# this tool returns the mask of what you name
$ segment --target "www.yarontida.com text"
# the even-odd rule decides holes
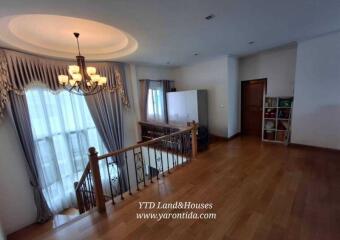
[[[216,219],[216,213],[210,212],[203,212],[201,211],[212,210],[214,205],[211,203],[202,203],[184,202],[180,202],[176,201],[176,202],[165,203],[161,202],[138,202],[138,208],[142,210],[149,211],[163,211],[161,212],[141,212],[135,214],[137,219],[151,220],[162,221],[160,220],[178,219],[182,220],[187,219],[200,219],[205,220]],[[164,212],[164,210],[168,210],[168,212]],[[184,212],[178,212],[182,210]]]

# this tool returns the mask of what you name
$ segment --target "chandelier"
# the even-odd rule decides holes
[[[68,75],[58,75],[58,80],[59,84],[63,86],[67,91],[80,95],[92,95],[104,90],[113,91],[107,84],[107,78],[99,75],[95,67],[86,67],[85,61],[85,57],[81,55],[80,51],[79,42],[79,38],[80,34],[75,32],[74,35],[76,38],[78,50],[78,56],[76,56],[77,65],[68,65]]]

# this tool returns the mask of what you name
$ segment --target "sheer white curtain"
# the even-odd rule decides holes
[[[43,192],[50,207],[53,212],[57,213],[67,208],[76,206],[76,202],[73,183],[79,180],[88,161],[88,148],[93,145],[101,155],[106,152],[102,141],[97,131],[83,96],[72,94],[66,91],[62,91],[56,94],[41,88],[34,88],[26,91],[26,94],[34,138],[38,161],[38,168],[39,174],[43,182]],[[107,182],[107,169],[102,171],[103,177]],[[112,177],[116,173],[112,173]]]
[[[160,81],[150,81],[149,85],[147,105],[147,121],[156,122],[163,122],[165,121],[164,110],[163,89],[162,85]]]

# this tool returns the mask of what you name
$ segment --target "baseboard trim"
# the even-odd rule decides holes
[[[290,143],[289,142],[288,147],[298,148],[302,148],[316,150],[327,151],[331,152],[340,153],[340,150],[338,149],[330,148],[315,146],[301,144],[295,143]]]
[[[240,136],[242,134],[239,132],[235,134],[230,137],[224,137],[211,134],[210,133],[210,137],[211,141],[209,142],[222,141],[230,141]]]
[[[240,136],[242,134],[239,132],[237,133],[236,133],[233,135],[229,137],[228,136],[228,141],[232,140]]]

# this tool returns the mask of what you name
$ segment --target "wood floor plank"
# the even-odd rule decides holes
[[[51,239],[55,240],[66,239],[161,239],[189,240],[194,239],[263,240],[269,239],[306,240],[316,239],[321,240],[340,239],[340,163],[339,154],[334,151],[330,151],[263,143],[256,139],[247,137],[240,137],[228,142],[217,142],[211,145],[208,151],[199,154],[197,159],[155,183],[149,185],[140,192],[113,206],[109,206],[106,214],[93,213],[75,222],[64,226],[53,231],[48,229],[49,225],[35,225],[10,235],[7,239]],[[143,211],[138,208],[138,201],[171,202],[194,202],[213,203],[213,210],[194,210],[198,213],[214,212],[218,217],[214,220],[188,220],[168,219],[159,221],[153,220],[137,219],[135,214]],[[167,210],[163,212],[179,213],[184,210]]]

